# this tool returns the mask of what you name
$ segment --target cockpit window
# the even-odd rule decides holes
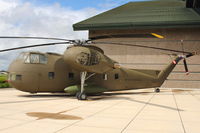
[[[30,57],[27,53],[25,56],[24,54],[24,62],[26,63],[30,63]]]
[[[40,54],[40,63],[43,64],[47,64],[47,57],[43,55]]]
[[[24,60],[25,63],[40,64],[47,64],[47,57],[45,55],[34,53],[30,53],[32,54],[26,54],[23,56]]]
[[[41,63],[39,61],[39,54],[32,54],[31,53],[30,58],[31,63],[35,63],[33,64],[37,63]]]
[[[30,60],[29,53],[22,52],[17,58],[16,60],[21,60],[25,62],[26,63],[30,63]]]

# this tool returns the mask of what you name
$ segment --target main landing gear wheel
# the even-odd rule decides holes
[[[159,91],[160,93],[160,89],[159,88],[155,88],[154,92],[158,93]]]
[[[87,95],[85,93],[77,92],[76,96],[78,100],[87,100]]]

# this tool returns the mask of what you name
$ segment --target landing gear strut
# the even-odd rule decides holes
[[[81,91],[79,92],[77,92],[76,96],[78,100],[87,100],[87,96],[84,91],[86,91],[84,89],[85,79],[86,81],[87,72],[81,72],[80,77],[81,75]]]
[[[159,91],[160,93],[160,89],[159,88],[155,88],[154,92],[158,93]]]
[[[77,92],[76,94],[76,98],[79,100],[87,100],[87,95],[85,93]]]

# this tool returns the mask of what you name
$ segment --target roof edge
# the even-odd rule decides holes
[[[189,28],[194,27],[200,27],[200,23],[198,22],[193,22],[191,23],[185,23],[179,24],[181,23],[173,24],[162,24],[164,23],[158,24],[148,24],[150,23],[146,24],[140,25],[139,26],[130,24],[124,24],[119,26],[119,24],[117,25],[109,25],[105,26],[97,25],[89,28],[85,25],[81,26],[80,24],[79,27],[74,27],[73,25],[74,31],[87,30],[98,30],[113,29],[146,29],[153,28],[157,29],[164,28],[184,28],[189,27],[187,28],[191,27]]]

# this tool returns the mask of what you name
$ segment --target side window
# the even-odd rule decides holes
[[[115,79],[119,79],[119,74],[115,74],[114,77]]]
[[[10,74],[9,73],[9,77],[8,80],[14,81],[18,81],[17,80],[19,81],[22,80],[22,75]]]
[[[16,75],[16,80],[22,80],[22,75]]]
[[[49,80],[50,79],[54,79],[55,75],[55,73],[53,72],[49,72],[48,75]]]
[[[70,79],[74,79],[74,73],[70,73],[72,72],[68,73],[68,78]]]
[[[108,78],[107,74],[103,74],[103,79],[105,80],[109,79]]]

